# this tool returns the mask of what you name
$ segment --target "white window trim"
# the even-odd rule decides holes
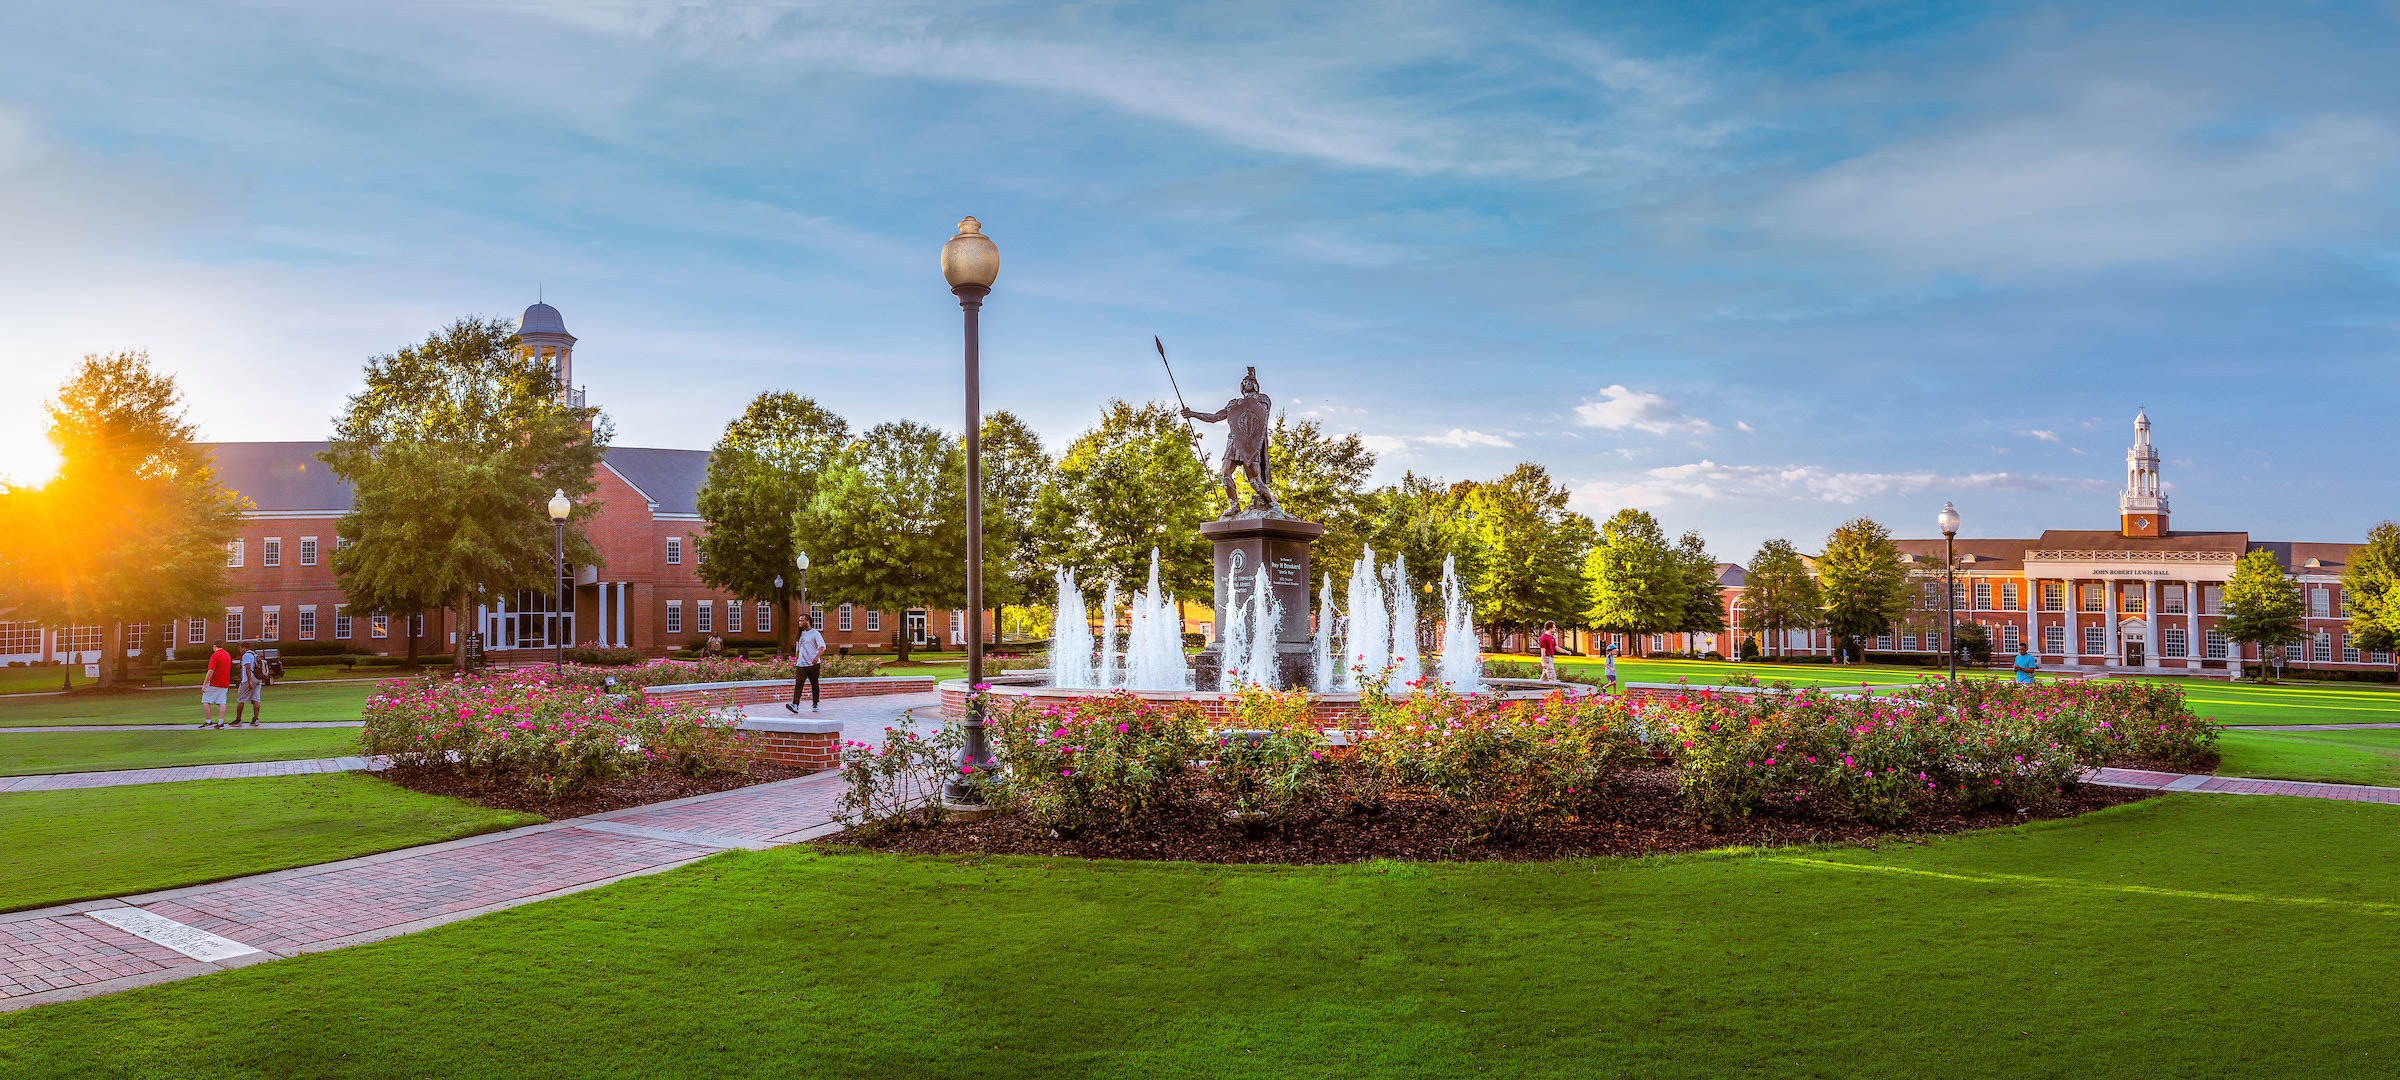
[[[389,616],[382,614],[375,614],[370,617],[370,639],[384,639],[389,637]]]
[[[714,604],[712,600],[706,599],[695,600],[695,633],[706,634],[715,633]]]
[[[245,565],[246,555],[246,541],[238,539],[229,542],[226,568],[240,568]]]
[[[281,555],[281,537],[265,537],[262,542],[262,567],[276,568],[282,566]]]
[[[671,600],[666,602],[666,612],[663,632],[672,634],[683,633],[682,624],[682,605],[680,600]]]
[[[678,538],[667,538],[666,543],[666,564],[671,565],[680,565],[682,560],[682,541]]]
[[[775,606],[770,602],[762,601],[757,604],[757,611],[753,633],[770,634],[774,632],[774,622]]]
[[[336,604],[334,611],[334,631],[333,636],[335,640],[351,640],[355,629],[352,624],[353,616],[348,612],[346,604]]]
[[[302,536],[300,540],[299,554],[301,566],[315,566],[318,562],[318,538],[314,536]]]

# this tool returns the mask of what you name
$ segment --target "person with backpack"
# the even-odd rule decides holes
[[[814,628],[810,616],[803,614],[798,619],[798,630],[795,642],[795,677],[791,701],[785,705],[787,712],[796,714],[803,686],[809,689],[811,712],[817,711],[820,703],[821,689],[821,657],[826,645],[823,635]]]
[[[202,687],[203,720],[199,726],[203,728],[222,728],[230,681],[232,662],[229,654],[221,644],[214,647],[207,661]]]
[[[269,678],[265,659],[255,650],[245,650],[239,665],[232,726],[241,727],[243,706],[248,705],[251,714],[250,727],[258,727],[261,709],[260,695]]]

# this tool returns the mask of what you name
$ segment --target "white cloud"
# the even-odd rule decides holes
[[[1437,447],[1449,449],[1513,448],[1515,444],[1504,436],[1454,426],[1450,431],[1432,435],[1408,436],[1362,434],[1360,438],[1367,448],[1380,456],[1413,456],[1418,448]]]
[[[1656,435],[1681,434],[1705,434],[1714,430],[1714,425],[1705,419],[1685,414],[1664,396],[1639,391],[1617,384],[1603,388],[1598,396],[1575,407],[1577,422],[1584,426],[1610,430],[1629,430]]]
[[[1734,423],[1737,429],[1746,434],[1755,434],[1755,429],[1748,422],[1738,420]]]
[[[1875,497],[1933,490],[2097,490],[2105,485],[2090,479],[1994,472],[1953,475],[1930,472],[1893,473],[1838,471],[1815,465],[1730,465],[1706,461],[1653,468],[1625,480],[1595,480],[1576,487],[1574,500],[1588,511],[1605,512],[1624,506],[1652,508],[1680,502],[1740,501],[1794,503],[1852,504]]]
[[[1409,453],[1409,441],[1405,437],[1381,435],[1363,434],[1359,437],[1366,448],[1380,457],[1403,456]]]
[[[1463,449],[1472,447],[1513,448],[1514,442],[1502,436],[1472,430],[1454,427],[1445,434],[1423,437],[1416,441],[1426,445]]]
[[[2014,434],[2056,444],[2061,439],[2054,430],[2046,429],[2031,429],[2029,430],[2018,430]]]

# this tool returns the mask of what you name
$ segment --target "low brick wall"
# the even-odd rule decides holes
[[[1134,691],[1134,697],[1163,704],[1188,704],[1197,708],[1212,721],[1230,721],[1234,695],[1192,691]],[[1365,727],[1365,714],[1355,694],[1328,694],[1315,697],[1312,715],[1326,728],[1355,729]],[[1066,701],[1103,695],[1110,692],[1098,690],[1063,690],[1012,683],[1011,676],[988,679],[996,698]],[[1537,698],[1557,689],[1579,698],[1596,693],[1595,688],[1581,684],[1543,684],[1520,680],[1508,680],[1502,694]],[[963,680],[945,680],[940,687],[940,714],[945,722],[963,722],[969,689]]]
[[[731,706],[788,702],[791,698],[792,682],[787,679],[730,682],[673,684],[643,688],[647,699],[665,702],[685,702],[716,706]],[[822,680],[822,697],[830,699],[868,696],[931,693],[935,688],[936,678],[928,675],[831,678]]]
[[[841,739],[841,722],[832,720],[755,718],[745,716],[738,725],[749,744],[768,760],[779,764],[813,770],[826,770],[838,766]]]

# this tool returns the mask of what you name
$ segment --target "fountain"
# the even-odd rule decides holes
[[[1105,588],[1099,611],[1100,632],[1096,646],[1085,599],[1072,570],[1060,570],[1054,577],[1058,589],[1050,654],[1050,686],[1063,689],[1189,690],[1192,685],[1191,670],[1182,649],[1181,620],[1176,600],[1160,586],[1159,552],[1153,548],[1146,587],[1128,597],[1123,652],[1118,653],[1116,617],[1119,605],[1118,585],[1112,580]]]

